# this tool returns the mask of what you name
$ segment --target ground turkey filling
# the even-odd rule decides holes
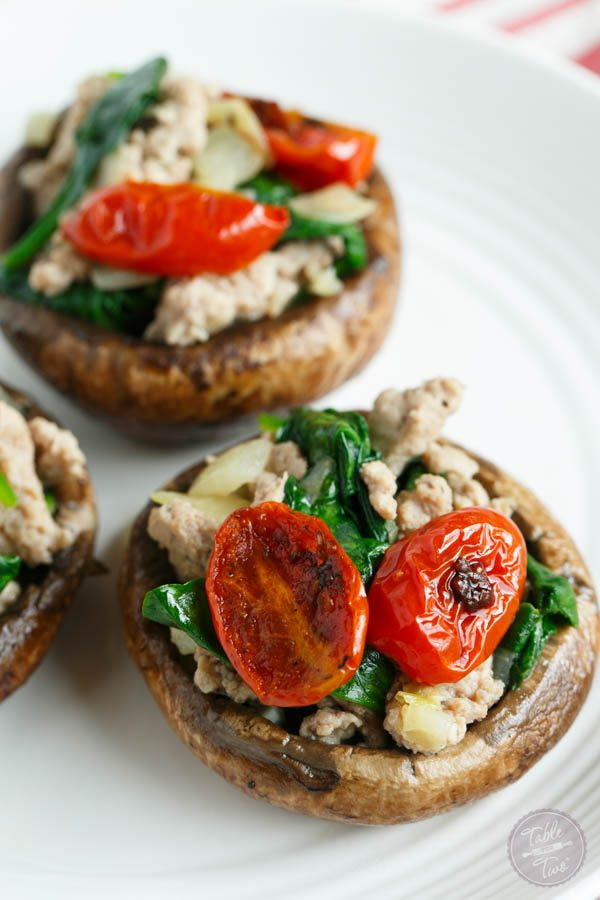
[[[343,249],[338,240],[327,241],[294,242],[263,254],[246,267],[228,276],[206,274],[194,277],[167,279],[152,320],[145,331],[146,339],[177,346],[186,346],[204,341],[237,321],[253,321],[265,317],[274,318],[282,313],[302,288],[318,294],[335,293],[341,288],[333,263]],[[117,149],[102,161],[92,188],[128,180],[176,183],[192,179],[196,159],[206,146],[208,103],[215,93],[192,77],[171,76],[164,79],[160,100],[145,117],[145,128],[135,127]],[[50,205],[73,161],[75,150],[75,134],[93,104],[110,85],[110,79],[94,76],[81,83],[74,101],[60,121],[53,142],[44,159],[31,161],[21,166],[19,180],[33,195],[34,207],[39,215]],[[78,254],[58,231],[33,263],[29,275],[30,287],[48,296],[64,291],[75,282],[90,279],[95,265]]]
[[[377,399],[368,418],[373,445],[383,453],[383,460],[364,464],[361,472],[372,506],[386,520],[395,521],[401,537],[445,513],[467,506],[489,506],[511,516],[515,506],[510,497],[491,497],[477,478],[479,465],[468,453],[440,442],[440,433],[446,420],[459,406],[463,387],[454,378],[434,378],[414,390],[385,390]],[[431,687],[412,683],[400,670],[387,698],[384,720],[358,705],[327,698],[317,704],[316,710],[303,718],[299,726],[299,735],[331,744],[350,742],[380,748],[391,741],[413,752],[435,753],[462,740],[469,724],[483,719],[505,690],[503,682],[493,677],[491,657],[459,682]],[[166,549],[178,577],[183,581],[204,576],[218,525],[181,498],[150,511],[148,534]],[[194,654],[196,666],[195,684],[204,693],[223,693],[237,702],[259,703],[232,667],[191,644],[180,632],[174,639],[182,653]],[[289,474],[302,477],[308,467],[297,445],[291,442],[273,445],[266,468],[252,487],[252,503],[283,499],[284,484]],[[397,491],[396,477],[407,462],[418,454],[430,472],[419,477],[411,490]],[[413,702],[427,703],[430,720],[435,720],[434,736],[414,730],[407,710]]]
[[[16,408],[0,398],[0,469],[17,498],[17,503],[10,507],[0,504],[0,555],[17,555],[28,568],[50,564],[55,553],[71,545],[77,533],[79,511],[76,504],[69,502],[77,497],[79,484],[85,476],[85,459],[74,436],[51,421],[39,416],[27,421]],[[19,581],[11,581],[0,593],[0,613],[4,612],[20,597]],[[50,513],[44,494],[44,488],[52,490],[60,502],[55,516]]]

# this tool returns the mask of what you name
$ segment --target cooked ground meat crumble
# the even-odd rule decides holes
[[[85,475],[85,459],[76,439],[70,432],[39,416],[27,421],[17,409],[0,398],[0,470],[18,499],[14,506],[0,505],[0,555],[17,555],[29,567],[51,564],[54,554],[73,543],[78,529],[80,510],[70,501],[76,499],[79,482]],[[0,593],[0,613],[4,612],[20,597],[19,581],[10,581]],[[44,493],[45,487],[54,490],[59,501],[55,516],[50,511]]]
[[[185,582],[205,575],[218,523],[205,515],[183,499],[176,499],[171,502],[153,509],[150,514],[148,525],[148,533],[156,542],[168,551],[170,561],[178,577]]]
[[[384,726],[398,744],[414,752],[429,754],[439,752],[446,747],[460,742],[465,735],[468,725],[485,717],[488,711],[501,697],[505,687],[503,682],[493,677],[491,657],[456,683],[429,686],[411,682],[400,672],[388,696]],[[423,707],[427,724],[426,728],[421,717],[412,715],[415,702]]]
[[[334,257],[325,242],[292,242],[276,250],[264,253],[246,267],[230,275],[207,274],[189,278],[172,279],[167,282],[153,319],[145,332],[145,338],[175,345],[186,346],[203,341],[237,321],[254,321],[263,317],[274,318],[280,315],[302,287],[306,287],[322,272],[331,267]]]
[[[448,416],[457,410],[462,396],[462,385],[454,378],[434,378],[424,383],[421,387],[402,391],[388,389],[379,395],[369,416],[373,444],[384,452],[385,461],[396,478],[410,459],[423,453],[438,436]]]

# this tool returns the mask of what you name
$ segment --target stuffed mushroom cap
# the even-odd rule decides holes
[[[87,469],[79,477],[69,481],[68,499],[62,497],[60,488],[56,488],[56,502],[68,504],[69,526],[72,533],[72,542],[56,553],[49,564],[30,568],[23,566],[19,580],[21,587],[19,598],[0,615],[0,700],[5,699],[27,679],[48,651],[65,614],[72,602],[81,582],[91,567],[96,525],[96,511],[94,493]],[[0,384],[0,395],[19,411],[27,421],[41,416],[50,421],[54,421],[24,394],[4,384]]]
[[[590,575],[570,537],[529,490],[487,461],[475,457],[480,465],[478,478],[491,495],[510,495],[516,502],[515,519],[528,540],[538,560],[554,570],[568,570],[574,585],[580,622],[578,628],[562,628],[548,642],[532,675],[518,689],[507,692],[482,721],[472,724],[462,741],[432,756],[401,750],[342,745],[333,746],[289,733],[249,708],[220,696],[199,691],[165,628],[144,618],[140,609],[146,591],[175,578],[166,554],[146,533],[151,507],[149,503],[135,521],[120,576],[120,599],[128,648],[164,714],[177,734],[205,764],[248,794],[293,811],[350,824],[393,824],[417,820],[466,804],[518,779],[559,740],[573,721],[589,691],[598,645],[598,611]],[[204,464],[182,473],[166,486],[167,490],[186,491]]]
[[[365,268],[343,281],[343,289],[336,295],[309,298],[291,306],[277,316],[232,325],[203,343],[175,346],[118,333],[53,310],[0,295],[0,324],[11,345],[57,388],[90,411],[140,438],[158,442],[176,442],[216,435],[214,425],[249,413],[302,403],[327,393],[362,369],[381,344],[389,328],[397,298],[400,269],[400,239],[393,198],[384,176],[376,168],[368,181],[367,194],[378,206],[363,224],[369,257]],[[31,222],[31,199],[17,178],[20,167],[40,153],[25,147],[15,153],[0,173],[0,250],[6,250]]]

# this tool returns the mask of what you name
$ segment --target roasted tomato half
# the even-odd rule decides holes
[[[274,102],[254,100],[252,105],[265,129],[277,171],[303,190],[312,190],[337,182],[344,182],[352,186],[371,175],[378,138],[373,133],[334,123],[308,120],[295,110],[284,110]]]
[[[276,169],[302,189],[311,190],[337,182],[344,182],[351,186],[368,177],[372,171],[377,140],[373,134],[332,124],[327,126],[315,125],[302,125],[288,132],[277,129],[267,129],[267,135],[272,153],[276,161]]]
[[[415,681],[432,684],[458,681],[479,665],[493,652],[509,627],[518,609],[525,583],[527,554],[523,535],[510,519],[491,509],[467,508],[438,517],[388,549],[369,591],[370,618],[368,636],[369,643],[397,662],[401,669]]]
[[[236,511],[219,527],[208,568],[206,590],[216,632],[233,667],[265,705],[302,706],[316,702],[350,679],[360,664],[363,655],[368,621],[368,607],[364,587],[357,569],[321,519],[291,510],[284,504],[270,502]]]
[[[286,208],[257,203],[239,194],[214,191],[188,183],[170,185],[138,182],[128,182],[97,190],[89,195],[79,207],[66,215],[61,224],[63,234],[83,256],[109,266],[167,276],[192,276],[204,273],[229,274],[247,265],[277,242],[290,222]]]

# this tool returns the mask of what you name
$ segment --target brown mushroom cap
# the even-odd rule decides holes
[[[435,755],[412,754],[399,748],[380,750],[354,746],[332,746],[293,735],[244,706],[213,694],[203,694],[194,684],[170,638],[168,629],[145,619],[140,610],[146,591],[175,577],[166,555],[147,534],[149,503],[135,521],[120,576],[120,599],[128,648],[168,721],[186,744],[207,765],[246,793],[301,813],[353,824],[392,824],[422,819],[481,797],[519,778],[560,739],[573,721],[588,692],[594,668],[598,637],[598,612],[590,576],[571,538],[530,491],[486,461],[479,458],[479,478],[492,495],[509,495],[517,501],[516,520],[531,544],[537,558],[554,570],[568,569],[574,580],[580,619],[579,628],[564,627],[550,639],[531,677],[517,690],[508,692],[483,720],[469,727],[465,739]],[[178,475],[166,488],[185,491],[203,464]]]
[[[16,603],[0,616],[0,701],[6,698],[27,679],[45,655],[74,596],[92,561],[96,522],[96,512],[93,488],[86,472],[86,477],[77,484],[78,496],[72,502],[78,505],[80,513],[77,518],[80,528],[72,545],[56,554],[50,566],[42,566],[27,573],[21,594]],[[0,387],[9,397],[11,401],[28,420],[36,416],[51,418],[25,395],[1,382]]]
[[[383,175],[376,169],[369,182],[369,195],[377,202],[377,209],[364,224],[370,259],[365,269],[345,281],[342,293],[332,297],[313,297],[272,319],[240,323],[217,334],[206,342],[187,347],[170,346],[112,332],[73,317],[0,296],[0,324],[9,342],[52,384],[86,408],[142,439],[170,442],[215,435],[211,424],[249,413],[307,402],[332,390],[361,369],[378,349],[388,330],[396,300],[400,266],[400,241],[393,199]],[[25,147],[11,158],[0,173],[0,251],[14,242],[28,221],[29,207],[27,193],[18,185],[17,170],[31,154]]]

